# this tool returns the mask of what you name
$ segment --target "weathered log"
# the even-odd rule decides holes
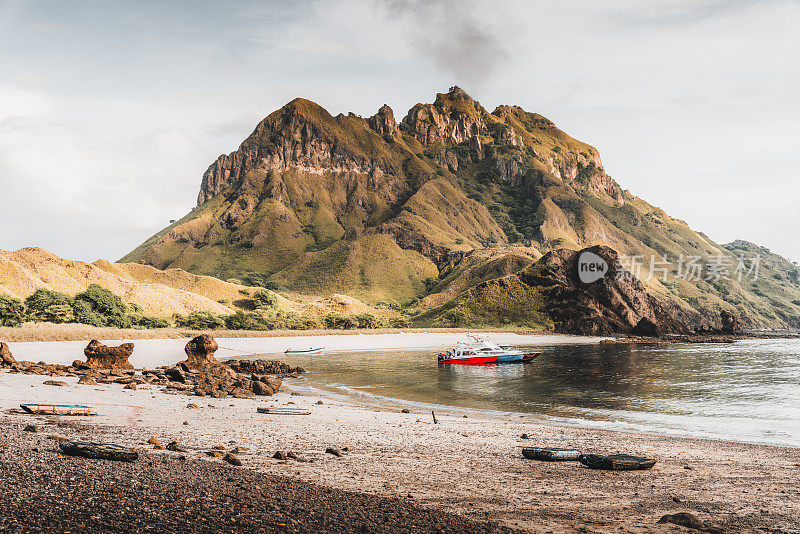
[[[138,459],[138,453],[131,449],[115,444],[88,442],[65,441],[59,444],[59,446],[63,453],[70,456],[78,456],[93,459],[101,459],[117,461],[132,462]]]

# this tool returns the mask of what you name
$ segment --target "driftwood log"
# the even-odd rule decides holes
[[[131,449],[115,444],[72,441],[64,441],[58,445],[63,453],[70,456],[78,456],[93,459],[100,459],[129,462],[132,462],[138,459],[138,453]]]

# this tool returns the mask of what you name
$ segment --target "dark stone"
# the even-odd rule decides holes
[[[660,337],[661,335],[659,328],[654,322],[646,317],[644,317],[638,321],[638,322],[631,332],[633,335],[645,337]]]
[[[0,342],[0,368],[8,368],[12,366],[17,363],[13,356],[7,343],[3,342]]]
[[[28,425],[24,427],[23,431],[27,432],[31,432],[33,433],[37,432],[37,427],[34,425]]]
[[[232,465],[239,466],[243,465],[242,464],[241,460],[236,456],[230,453],[227,453],[223,458],[223,460]]]
[[[202,334],[194,338],[188,342],[184,349],[188,359],[183,363],[192,369],[202,369],[208,366],[220,365],[214,356],[219,347],[214,338],[207,334]]]
[[[124,343],[115,347],[110,347],[103,344],[96,340],[91,340],[83,352],[87,358],[86,367],[97,369],[134,370],[133,365],[128,360],[134,349],[134,343]]]
[[[274,459],[283,460],[287,460],[288,456],[286,452],[282,451],[277,451],[273,456]]]
[[[739,318],[728,311],[724,309],[720,314],[722,328],[722,332],[728,334],[735,334],[740,332],[742,327],[741,322]]]
[[[666,514],[657,522],[663,524],[669,523],[712,534],[724,534],[724,529],[710,523],[703,521],[693,514],[686,512],[681,512],[674,514]]]
[[[343,455],[342,451],[338,449],[329,447],[330,448],[326,448],[325,453],[333,455],[337,457],[342,457]]]
[[[266,360],[260,359],[258,360],[229,360],[225,363],[238,373],[244,374],[265,375],[286,375],[306,372],[302,367],[292,367],[285,363],[275,360]],[[260,379],[259,376],[254,376],[254,380]]]

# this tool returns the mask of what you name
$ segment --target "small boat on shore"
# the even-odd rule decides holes
[[[306,349],[287,349],[284,354],[318,354],[324,351],[325,347],[319,347],[313,348]]]
[[[293,415],[310,415],[311,411],[307,409],[303,408],[295,407],[257,407],[257,413],[266,414]]]
[[[20,407],[27,413],[38,415],[82,416],[93,416],[97,415],[96,411],[92,408],[87,406],[77,405],[20,404]]]
[[[508,346],[501,346],[474,334],[467,334],[474,342],[470,344],[459,344],[455,347],[438,355],[438,363],[443,364],[483,364],[516,363],[528,362],[537,357],[541,353],[526,353]]]

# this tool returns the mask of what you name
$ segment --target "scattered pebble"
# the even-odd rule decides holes
[[[333,455],[337,457],[342,457],[343,455],[342,451],[338,449],[329,447],[330,448],[326,448],[325,453]]]
[[[197,404],[193,403],[188,403],[186,407],[189,409],[199,409],[199,407]]]
[[[43,385],[57,386],[60,387],[67,387],[69,383],[62,381],[52,380],[48,380],[43,382]]]
[[[147,442],[148,444],[157,445],[161,445],[160,441],[155,436],[151,436]]]
[[[27,432],[31,432],[33,433],[37,432],[37,427],[34,425],[28,425],[24,427],[23,431]]]
[[[236,456],[230,453],[227,453],[223,458],[223,460],[232,465],[239,466],[243,465],[242,464],[241,460]]]

